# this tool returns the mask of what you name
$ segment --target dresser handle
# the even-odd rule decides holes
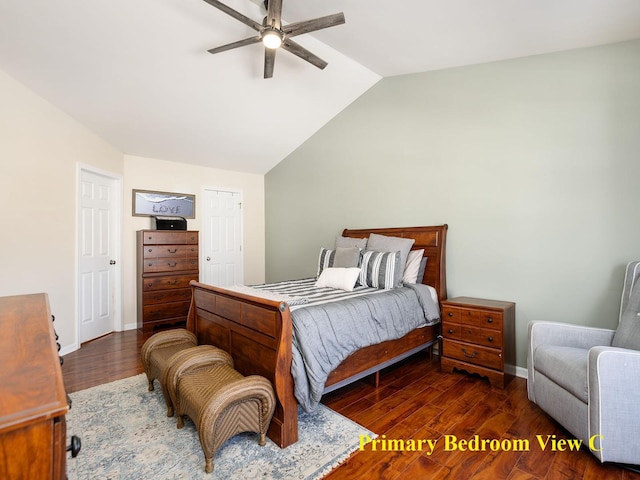
[[[493,323],[493,318],[489,317],[487,321],[489,322],[487,323]]]
[[[177,248],[171,249],[169,247],[168,252],[171,253],[175,253],[179,250]]]
[[[473,359],[474,358],[480,353],[476,351],[474,351],[473,354],[469,354],[466,350],[466,349],[463,348],[462,350],[465,356],[465,357]]]
[[[179,280],[170,281],[169,279],[167,282],[168,285],[177,285],[178,281]]]
[[[170,267],[175,267],[179,264],[176,262],[169,262],[166,264]]]
[[[491,336],[489,336],[488,339],[489,342],[493,342],[493,337]]]
[[[448,312],[448,316],[451,317],[453,316],[453,312]]]
[[[449,334],[453,334],[454,332],[454,330],[453,329],[449,329],[448,332]]]

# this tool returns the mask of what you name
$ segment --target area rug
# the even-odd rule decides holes
[[[76,435],[81,438],[82,448],[77,458],[67,457],[68,480],[169,479],[319,479],[349,457],[359,446],[360,435],[375,435],[354,422],[321,405],[311,414],[299,411],[299,442],[282,450],[269,439],[264,447],[259,447],[257,434],[249,433],[240,434],[228,440],[214,456],[214,471],[210,474],[204,473],[204,458],[194,424],[187,419],[183,429],[176,429],[176,419],[167,417],[165,404],[159,387],[148,393],[146,376],[143,374],[70,394],[72,406],[67,416],[67,436]]]

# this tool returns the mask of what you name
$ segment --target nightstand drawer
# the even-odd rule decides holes
[[[460,324],[443,321],[442,326],[442,334],[444,338],[455,339],[459,340],[462,339],[461,332],[461,326]]]
[[[500,312],[473,310],[463,310],[461,313],[461,323],[474,326],[498,329],[502,329],[502,313]]]
[[[443,342],[443,355],[447,357],[493,369],[502,369],[503,365],[502,351],[473,344],[461,342],[453,340],[445,339]]]
[[[499,349],[502,349],[502,331],[462,325],[460,326],[461,334],[460,340]],[[444,333],[444,326],[443,331]]]

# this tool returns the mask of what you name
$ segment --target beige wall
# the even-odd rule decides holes
[[[527,325],[530,320],[543,319],[615,328],[625,263],[640,258],[640,223],[637,212],[640,199],[640,40],[614,45],[419,74],[384,78],[266,175],[267,241],[267,281],[313,275],[320,246],[329,246],[343,228],[449,224],[447,267],[450,296],[465,295],[517,302],[517,365],[525,367]]]
[[[124,322],[127,327],[136,323],[136,256],[136,231],[150,228],[151,221],[149,217],[135,217],[131,215],[132,189],[154,190],[196,194],[196,218],[188,220],[188,229],[200,230],[201,223],[202,202],[198,202],[205,188],[227,189],[243,192],[243,235],[244,277],[245,283],[263,283],[265,276],[264,225],[264,175],[248,174],[126,155],[124,159],[124,191],[123,286]]]
[[[0,243],[0,296],[45,292],[49,295],[50,307],[56,318],[55,326],[62,345],[66,347],[77,344],[76,319],[76,193],[78,162],[120,175],[123,171],[122,154],[64,113],[0,71],[0,196],[2,207]]]
[[[56,330],[59,335],[63,354],[78,348],[76,304],[76,207],[77,176],[79,165],[123,177],[123,217],[121,252],[123,327],[130,328],[136,325],[135,282],[135,231],[150,227],[150,218],[131,216],[131,188],[195,193],[199,198],[204,187],[238,190],[243,193],[244,237],[244,276],[246,282],[259,283],[264,281],[264,179],[262,175],[246,174],[125,155],[104,141],[70,117],[0,70],[0,195],[3,211],[0,239],[0,296],[48,292],[52,312],[56,317]],[[200,229],[200,207],[197,202],[196,220],[189,220],[189,228]]]

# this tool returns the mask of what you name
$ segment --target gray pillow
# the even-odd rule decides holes
[[[336,247],[332,267],[337,268],[349,268],[358,267],[359,260],[360,248],[356,247]]]
[[[616,347],[636,350],[640,350],[640,282],[637,282],[633,289],[625,310],[622,315],[619,325],[614,335],[612,346]]]
[[[396,269],[396,286],[401,286],[402,282],[402,278],[408,255],[415,241],[414,239],[387,236],[371,233],[367,245],[367,249],[377,251],[392,252],[399,251],[400,255],[399,268]]]
[[[335,248],[342,247],[357,247],[362,250],[366,248],[367,244],[367,238],[353,238],[349,237],[337,236],[335,242]]]

